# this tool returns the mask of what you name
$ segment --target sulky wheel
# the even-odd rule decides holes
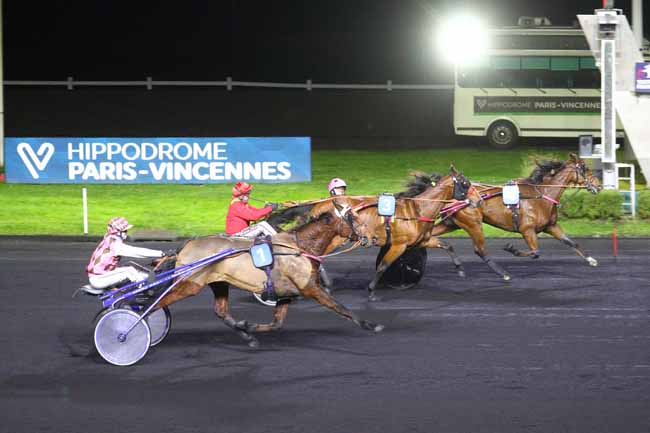
[[[161,309],[156,310],[145,317],[151,333],[151,345],[152,347],[157,345],[165,339],[170,331],[172,322],[171,313],[168,307],[166,306]],[[131,310],[141,315],[145,312],[149,305],[144,303],[137,302],[130,304],[126,304],[121,307],[119,307]]]
[[[404,290],[409,289],[417,285],[423,277],[425,270],[427,258],[427,253],[425,248],[416,248],[408,250],[385,271],[380,281],[385,285],[391,288],[399,290]]]
[[[150,329],[151,335],[151,345],[152,347],[157,345],[165,339],[171,328],[172,319],[170,311],[167,306],[166,306],[149,314],[145,319]]]
[[[132,310],[122,308],[109,311],[101,317],[95,328],[94,337],[95,346],[100,355],[109,363],[120,366],[132,365],[144,357],[151,345],[151,333],[146,320],[140,320],[140,316]],[[136,324],[130,332],[125,334],[134,324]]]

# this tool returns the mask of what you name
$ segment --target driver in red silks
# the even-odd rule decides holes
[[[269,214],[278,208],[278,204],[274,203],[270,203],[263,208],[256,208],[248,204],[251,192],[253,187],[249,184],[245,182],[238,182],[233,186],[232,193],[232,199],[226,217],[226,234],[249,237],[254,237],[261,233],[269,235],[273,235],[277,233],[267,222],[261,222],[249,227],[250,222],[256,221]]]

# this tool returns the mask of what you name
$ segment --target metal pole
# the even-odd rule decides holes
[[[84,188],[82,188],[82,197],[83,213],[84,235],[88,235],[88,216],[87,195],[87,190],[84,186]]]
[[[643,47],[643,0],[632,0],[632,29],[639,48]]]
[[[618,178],[616,164],[616,134],[615,89],[615,69],[617,29],[618,19],[616,10],[607,8],[596,10],[596,14],[598,18],[598,37],[600,44],[601,95],[601,145],[602,151],[601,158],[603,170],[603,188],[608,189],[618,189]]]
[[[0,166],[4,166],[4,99],[4,83],[3,70],[2,31],[2,20],[3,16],[2,11],[2,0],[0,0]]]

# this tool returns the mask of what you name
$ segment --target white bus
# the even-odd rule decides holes
[[[454,128],[457,135],[486,136],[489,143],[495,148],[506,149],[516,145],[520,137],[576,137],[587,134],[600,136],[600,75],[581,28],[565,27],[524,27],[520,26],[491,30],[489,34],[489,48],[486,56],[474,64],[456,66],[454,93]]]

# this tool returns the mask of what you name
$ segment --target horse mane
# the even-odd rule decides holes
[[[314,206],[314,204],[306,203],[279,210],[271,213],[266,222],[272,226],[277,230],[280,231],[280,226],[297,221],[298,220],[309,219],[310,213]]]
[[[528,177],[523,180],[528,183],[537,184],[541,184],[544,177],[550,174],[554,171],[556,172],[560,170],[565,167],[566,163],[564,161],[554,160],[545,160],[537,163],[535,168]]]
[[[286,231],[291,233],[301,231],[307,226],[313,223],[322,222],[324,221],[326,224],[330,224],[333,219],[332,214],[328,211],[326,211],[316,216],[308,215],[305,221],[300,224],[291,228]]]
[[[421,194],[435,183],[439,182],[443,176],[440,174],[434,172],[428,175],[422,172],[414,172],[410,174],[414,177],[406,184],[407,190],[400,192],[396,194],[396,198],[409,198],[414,197]]]

